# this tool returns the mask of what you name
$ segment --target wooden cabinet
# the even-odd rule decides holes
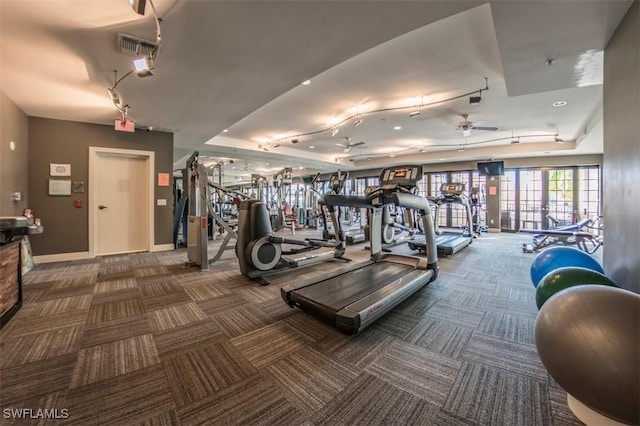
[[[20,247],[21,237],[16,240],[0,246],[0,328],[4,326],[11,318],[22,306],[22,285]]]

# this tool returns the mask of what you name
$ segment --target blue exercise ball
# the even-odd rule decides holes
[[[532,264],[530,270],[530,274],[533,285],[537,288],[543,277],[554,270],[558,268],[570,266],[587,268],[595,271],[604,274],[604,271],[598,262],[590,255],[578,249],[570,247],[553,247],[543,251],[537,255]]]
[[[626,424],[635,425],[640,424],[640,311],[640,295],[617,287],[598,285],[583,285],[562,290],[547,300],[540,310],[535,322],[535,341],[539,357],[550,375],[566,392],[586,406],[605,416]]]

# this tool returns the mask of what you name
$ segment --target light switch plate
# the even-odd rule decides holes
[[[157,206],[166,206],[167,204],[167,200],[165,199],[157,199]]]

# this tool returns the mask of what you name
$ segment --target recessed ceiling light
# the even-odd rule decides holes
[[[310,145],[309,147],[310,149],[314,149],[316,147],[314,145]]]
[[[568,104],[567,103],[566,101],[557,101],[553,103],[552,106],[557,107],[562,107]]]
[[[224,129],[223,132],[226,132],[224,133],[228,132],[228,129]]]
[[[232,166],[233,171],[234,170],[238,168],[236,166]]]
[[[444,161],[446,159],[444,158],[440,158],[440,161]]]
[[[403,128],[400,126],[394,126],[393,129],[396,130],[400,130]]]
[[[311,80],[306,80],[301,83],[303,85],[309,85],[311,84]]]
[[[369,161],[372,160],[372,157],[367,157],[368,162]]]
[[[269,166],[269,163],[265,163],[265,166]]]

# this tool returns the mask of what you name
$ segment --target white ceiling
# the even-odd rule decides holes
[[[294,166],[297,174],[374,167],[393,163],[453,161],[602,152],[602,50],[632,1],[628,0],[578,1],[242,1],[153,0],[162,21],[162,45],[153,77],[141,78],[131,74],[116,86],[138,124],[175,132],[175,166],[179,168],[194,149],[216,159],[233,158],[224,168],[228,184],[255,171],[267,175],[286,166]],[[131,58],[115,50],[118,32],[155,40],[155,24],[148,5],[145,17],[134,14],[126,0],[2,0],[0,12],[2,91],[28,115],[111,125],[118,116],[105,90],[113,85],[115,69],[119,77],[131,69]],[[480,126],[499,128],[495,131],[474,130],[468,139],[456,128],[464,113]],[[485,88],[486,76],[489,89],[482,91],[481,105],[469,106],[468,96],[447,100]],[[366,142],[346,153],[337,143],[343,143]],[[339,133],[332,137],[331,125],[340,120]],[[552,107],[553,101],[567,101],[563,108]],[[566,143],[554,143],[555,130]],[[422,114],[411,119],[407,114],[417,109]],[[511,144],[512,136],[520,137],[520,144]],[[352,126],[357,117],[363,124]],[[299,85],[308,78],[310,85]]]

